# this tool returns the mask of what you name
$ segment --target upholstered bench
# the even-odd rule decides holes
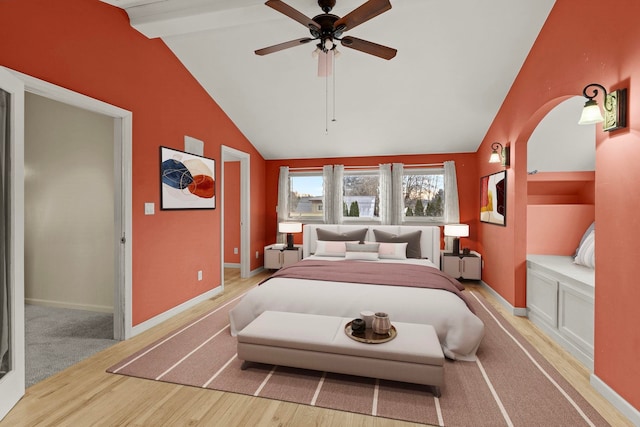
[[[353,319],[320,315],[270,311],[266,311],[258,317],[238,333],[237,355],[239,359],[244,361],[241,369],[246,369],[249,362],[255,362],[338,373],[415,383],[432,386],[434,395],[440,396],[439,386],[443,385],[444,356],[434,328],[430,325],[392,322],[397,331],[397,336],[388,342],[376,344],[358,342],[347,336],[344,330],[347,323]]]

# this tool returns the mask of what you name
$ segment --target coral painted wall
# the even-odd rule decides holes
[[[225,208],[224,259],[225,263],[239,264],[241,260],[240,256],[241,232],[240,224],[241,212],[240,193],[238,190],[240,179],[240,162],[225,162],[225,201],[224,210]],[[237,253],[234,253],[234,248],[238,249]]]
[[[133,112],[133,241],[133,325],[138,324],[220,285],[220,209],[203,211],[160,211],[159,145],[182,149],[185,134],[205,141],[204,156],[220,159],[220,145],[224,144],[250,154],[252,183],[254,207],[251,217],[253,250],[262,250],[264,232],[262,178],[264,174],[264,160],[255,149],[161,40],[150,40],[132,28],[125,11],[95,0],[66,0],[62,2],[46,0],[3,0],[0,5],[3,24],[0,28],[0,65],[10,68],[97,99]],[[156,202],[156,215],[144,216],[144,202]],[[204,281],[197,281],[197,270],[203,270]],[[252,260],[252,268],[257,268],[261,260]],[[218,167],[216,181],[220,183]]]
[[[513,305],[519,307],[525,307],[526,205],[526,144],[533,130],[544,115],[563,100],[582,93],[583,87],[592,82],[600,83],[610,90],[627,87],[629,100],[628,121],[626,129],[606,133],[596,124],[595,218],[597,223],[595,311],[595,376],[634,407],[640,411],[640,365],[637,358],[640,353],[640,329],[635,327],[640,321],[637,305],[640,300],[640,287],[637,282],[637,264],[640,257],[640,221],[638,217],[640,198],[636,196],[640,180],[640,101],[633,83],[640,83],[640,26],[636,23],[640,12],[640,3],[636,0],[611,0],[604,3],[598,0],[557,0],[536,42],[479,149],[479,160],[490,153],[490,144],[494,141],[511,142],[512,165],[508,173],[509,185],[507,207],[510,219],[504,229],[481,224],[479,240],[485,261],[484,280]],[[481,175],[494,171],[496,167],[480,161],[478,168]],[[601,95],[597,101],[602,105]]]
[[[376,166],[383,163],[426,164],[439,163],[451,160],[455,161],[460,203],[460,221],[470,225],[469,238],[462,238],[461,245],[472,249],[476,248],[475,242],[477,238],[479,202],[479,180],[477,170],[477,162],[475,153],[458,153],[452,154],[385,156],[341,158],[269,160],[266,163],[266,213],[265,240],[274,243],[277,236],[277,216],[276,212],[279,170],[280,166],[287,166],[291,168],[304,167],[320,167],[327,164],[341,164],[347,166]],[[297,233],[294,237],[296,243],[302,243],[302,235]]]

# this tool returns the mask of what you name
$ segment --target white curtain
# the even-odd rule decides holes
[[[278,223],[286,221],[288,217],[289,174],[289,166],[281,166],[280,168],[278,184],[278,195],[277,218]],[[276,243],[286,243],[286,238],[284,234],[276,232]]]
[[[330,224],[334,223],[335,212],[334,205],[335,199],[334,201],[333,166],[331,165],[323,165],[323,218],[325,224]]]
[[[0,283],[0,378],[9,370],[9,310],[9,288],[10,282],[8,265],[10,245],[9,237],[10,233],[10,173],[9,130],[9,94],[0,88],[0,218],[0,240],[2,244],[0,248],[0,273],[2,277]]]
[[[379,215],[381,224],[391,224],[392,216],[393,199],[392,184],[392,175],[391,164],[379,164],[380,182],[380,187],[379,192],[380,196]]]
[[[344,165],[333,165],[333,185],[332,189],[333,193],[333,211],[334,215],[333,220],[334,223],[339,224],[343,222],[343,191],[344,169]]]
[[[390,224],[401,225],[404,219],[404,196],[402,188],[403,188],[402,182],[403,182],[404,167],[402,163],[392,163],[392,184],[391,189],[392,199]]]
[[[444,161],[444,185],[445,201],[444,224],[455,224],[460,223],[458,190],[456,174],[455,161]],[[451,250],[453,241],[453,237],[445,237],[445,250]]]

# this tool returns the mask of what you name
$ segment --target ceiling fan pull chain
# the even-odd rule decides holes
[[[332,122],[336,122],[336,82],[336,77],[335,58],[336,60],[335,50],[332,50],[331,53],[332,54],[333,82],[332,86],[333,94],[332,98],[333,104],[333,115]]]
[[[328,57],[329,53],[325,53],[323,54],[327,55],[327,60],[325,62],[325,134],[328,135],[328,126],[329,106],[329,102],[328,73],[328,62],[329,58]]]

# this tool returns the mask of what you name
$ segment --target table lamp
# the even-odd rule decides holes
[[[287,233],[287,245],[286,249],[290,250],[295,249],[294,244],[293,237],[293,233],[300,233],[302,230],[302,224],[298,222],[281,222],[278,226],[278,231],[281,233]]]
[[[452,252],[455,256],[460,254],[460,250],[459,237],[469,237],[469,226],[466,224],[446,224],[444,227],[444,236],[454,237],[453,242],[453,247]]]

